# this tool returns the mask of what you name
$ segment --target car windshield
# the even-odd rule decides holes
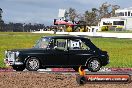
[[[47,48],[48,44],[49,44],[50,40],[49,38],[41,38],[41,39],[37,41],[34,47],[35,48]]]

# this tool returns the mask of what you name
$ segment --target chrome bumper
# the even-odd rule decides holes
[[[10,66],[15,65],[23,65],[23,62],[10,61],[7,60],[9,59],[4,59],[4,62],[5,64]]]

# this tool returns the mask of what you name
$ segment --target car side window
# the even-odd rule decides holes
[[[81,49],[86,50],[90,50],[90,48],[84,43],[86,42],[81,42]]]
[[[54,48],[62,50],[66,50],[67,48],[67,44],[66,46],[67,39],[55,39],[54,42]]]
[[[69,40],[68,45],[70,50],[89,50],[90,48],[83,42],[79,39],[74,39],[72,40],[73,39]]]

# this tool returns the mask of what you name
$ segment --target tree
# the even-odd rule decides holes
[[[100,7],[98,11],[99,11],[99,16],[100,20],[102,18],[107,18],[111,16],[109,10],[109,9],[111,5],[112,4],[108,4],[106,1],[105,3],[103,3]]]
[[[92,8],[93,13],[94,11],[95,13],[97,17],[96,16],[97,20],[96,19],[97,22],[96,23],[100,21],[102,17],[103,18],[107,18],[111,17],[116,16],[115,14],[115,10],[119,9],[121,7],[118,5],[113,5],[106,2],[102,4],[99,8],[100,9]]]
[[[68,20],[69,15],[68,17],[69,13],[66,11],[64,15],[64,17],[65,19],[63,20]]]
[[[77,17],[78,20],[81,21],[85,21],[85,19],[84,14],[78,14]]]
[[[8,27],[8,31],[13,32],[14,28],[14,23],[13,22],[9,22]]]
[[[3,12],[1,8],[0,9],[0,31],[5,31],[3,30],[4,28],[4,21],[2,19],[2,12]]]
[[[112,5],[112,9],[111,14],[112,17],[116,16],[115,11],[116,10],[120,8],[120,6],[118,5]]]
[[[85,15],[84,13],[86,25],[90,26],[95,25],[96,25],[95,22],[96,18],[96,14],[93,12],[85,11]]]
[[[69,16],[69,20],[73,22],[74,24],[74,21],[77,16],[76,10],[72,8],[69,8],[69,13],[68,11]]]
[[[92,8],[92,12],[96,13],[97,11],[98,13],[98,9],[96,8]]]
[[[3,12],[1,8],[0,9],[0,22],[2,19],[2,12]]]

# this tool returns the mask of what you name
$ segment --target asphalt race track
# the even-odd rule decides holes
[[[127,67],[125,70],[122,70],[122,68],[114,69],[115,70],[108,69],[104,68],[106,69],[101,69],[100,71],[96,72],[91,72],[87,70],[85,70],[86,74],[127,74],[132,75],[132,68],[128,69]],[[34,71],[34,72],[43,73],[56,74],[66,74],[70,75],[71,73],[71,75],[75,74],[79,74],[79,72],[76,72],[72,69],[67,68],[69,69],[67,70],[68,69],[62,70],[64,68],[61,68],[61,70],[57,69],[58,70],[52,70],[48,68],[46,69],[39,69],[38,71]],[[15,70],[11,69],[0,69],[0,72],[17,72]],[[23,72],[27,72],[29,71],[25,69]]]

